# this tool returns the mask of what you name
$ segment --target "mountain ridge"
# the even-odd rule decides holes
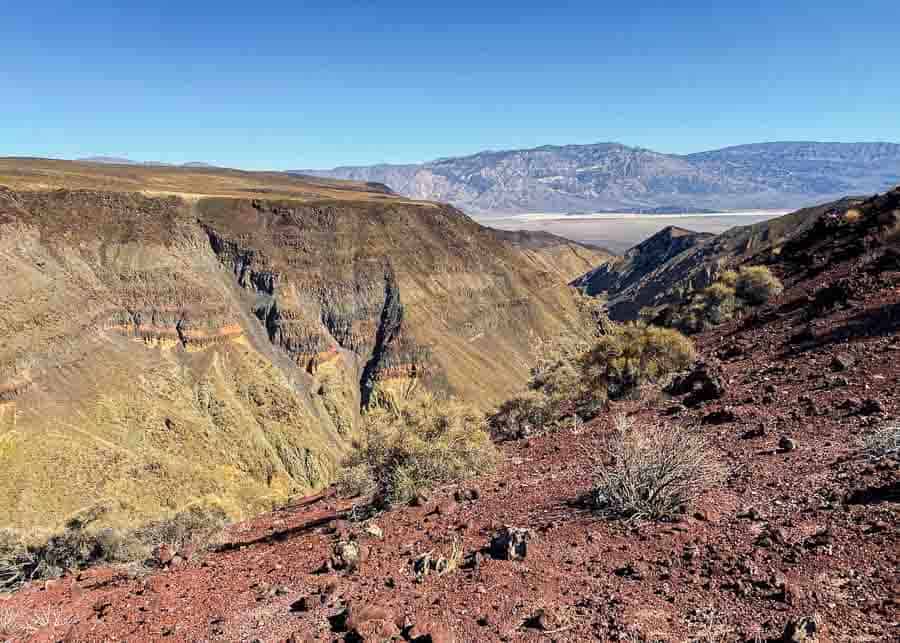
[[[294,170],[292,174],[384,183],[399,194],[412,198],[447,202],[471,213],[626,211],[663,211],[798,208],[852,193],[863,194],[883,191],[900,181],[900,144],[887,142],[850,143],[787,141],[745,144],[681,155],[661,153],[650,149],[609,142],[581,145],[547,145],[527,149],[483,151],[463,156],[442,158],[418,164],[346,165],[327,170]]]

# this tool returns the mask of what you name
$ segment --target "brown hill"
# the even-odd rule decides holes
[[[51,526],[78,509],[102,504],[109,524],[132,524],[191,503],[220,504],[234,516],[252,512],[290,495],[326,485],[355,431],[361,396],[414,372],[432,388],[446,390],[484,408],[503,399],[525,382],[535,339],[578,329],[581,319],[574,295],[564,284],[576,268],[549,269],[559,245],[527,249],[509,242],[450,207],[409,201],[362,185],[212,169],[157,168],[7,159],[0,161],[0,219],[0,258],[7,270],[0,301],[0,525]],[[580,247],[583,262],[597,263],[604,256]]]

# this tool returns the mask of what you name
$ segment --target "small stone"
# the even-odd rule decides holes
[[[884,412],[884,408],[880,401],[876,399],[869,398],[863,401],[858,411],[860,415],[867,416],[880,414]]]
[[[375,538],[379,539],[383,538],[383,531],[381,527],[375,524],[370,524],[365,528],[364,532],[368,535]]]
[[[509,560],[524,559],[527,555],[527,545],[529,540],[533,539],[534,535],[533,530],[522,528],[505,526],[496,533],[492,539],[490,547],[491,555],[497,559]]]
[[[739,418],[733,409],[725,407],[727,408],[718,409],[706,414],[702,419],[702,424],[708,424],[717,425],[734,422]]]
[[[153,551],[153,559],[157,564],[159,566],[165,566],[172,562],[176,555],[175,549],[168,544],[164,543],[157,546]]]
[[[331,563],[334,569],[351,571],[357,568],[360,562],[361,556],[361,552],[359,544],[353,541],[340,541],[335,545],[333,550],[334,554],[332,558]]]
[[[782,436],[779,441],[778,446],[781,451],[786,452],[792,451],[796,449],[797,445],[795,441],[791,438],[786,436]]]
[[[805,616],[800,618],[789,621],[786,626],[782,638],[783,643],[814,643],[820,639],[818,638],[820,627],[816,617]]]
[[[304,612],[309,611],[310,607],[310,602],[308,597],[303,597],[293,602],[290,606],[290,612]]]
[[[841,372],[846,371],[853,367],[856,361],[852,356],[847,353],[837,353],[832,359],[830,363],[830,368],[835,372]]]

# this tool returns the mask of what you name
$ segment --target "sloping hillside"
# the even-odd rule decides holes
[[[838,201],[800,210],[784,216],[748,226],[735,227],[719,235],[700,234],[668,227],[627,252],[622,259],[606,262],[572,282],[588,294],[607,299],[610,317],[617,320],[635,319],[643,307],[653,308],[682,301],[686,294],[708,286],[722,269],[750,260],[767,263],[782,253],[785,243],[814,227],[819,219],[829,213],[845,210],[866,200],[861,198],[845,198]]]
[[[343,167],[321,171],[300,171],[304,174],[383,183],[408,197],[445,201],[471,212],[592,212],[610,210],[678,212],[703,209],[724,210],[740,208],[794,208],[851,194],[865,194],[881,191],[900,182],[900,143],[847,143],[781,142],[746,145],[686,155],[665,154],[615,143],[584,145],[546,146],[523,150],[481,152],[470,156],[442,159],[419,165],[379,165],[367,167]]]
[[[23,589],[9,601],[11,630],[36,632],[40,640],[81,639],[321,641],[702,641],[809,643],[898,640],[897,556],[900,543],[900,314],[900,194],[894,193],[831,212],[788,242],[795,253],[772,256],[772,268],[785,279],[785,293],[749,315],[696,336],[701,368],[710,384],[701,396],[649,390],[642,398],[611,402],[609,410],[587,425],[569,425],[540,437],[503,443],[505,459],[496,474],[438,490],[418,504],[363,519],[335,496],[318,495],[230,531],[228,546],[194,561],[174,560],[150,576],[133,578],[123,569],[94,570]],[[597,480],[597,470],[622,464],[608,454],[622,424],[616,415],[649,432],[675,425],[704,437],[711,458],[725,469],[722,480],[667,521],[606,518],[581,502]],[[491,544],[504,525],[530,530],[512,552]],[[335,568],[329,561],[352,542],[360,556],[350,568]],[[441,559],[445,566],[434,569],[421,562]]]
[[[532,356],[532,341],[580,327],[580,313],[560,271],[547,269],[558,246],[522,250],[450,207],[413,202],[339,182],[308,183],[279,174],[270,185],[266,174],[5,160],[0,167],[0,207],[0,259],[8,270],[0,294],[0,511],[0,524],[49,526],[87,505],[105,505],[107,522],[127,525],[192,503],[218,504],[238,516],[327,483],[355,431],[360,402],[371,390],[415,373],[431,388],[449,391],[483,408],[503,399],[524,382]],[[581,247],[585,263],[602,261],[603,255]],[[65,189],[46,191],[56,179]]]

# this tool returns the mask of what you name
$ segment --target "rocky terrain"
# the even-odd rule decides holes
[[[547,146],[524,150],[482,152],[471,156],[442,159],[419,165],[384,165],[337,168],[323,171],[299,170],[301,174],[385,183],[398,193],[414,198],[445,201],[472,213],[571,212],[622,211],[673,212],[759,208],[797,208],[849,194],[868,194],[900,184],[900,144],[880,143],[846,143],[782,142],[745,145],[687,155],[664,154],[614,143],[587,145]]]
[[[376,386],[388,387],[413,375],[428,388],[455,393],[485,410],[522,386],[533,358],[533,341],[582,326],[581,312],[566,282],[606,257],[605,253],[557,238],[509,238],[479,225],[452,207],[405,200],[378,186],[201,168],[155,168],[0,158],[0,224],[0,259],[6,269],[0,304],[0,525],[50,529],[75,512],[100,505],[107,525],[128,526],[191,504],[219,506],[234,517],[251,515],[289,497],[327,485],[357,431],[360,405]]]
[[[764,243],[750,260],[768,263],[786,284],[782,295],[752,313],[696,336],[699,359],[689,380],[703,385],[691,392],[646,390],[641,399],[617,401],[596,420],[537,437],[503,443],[503,462],[494,474],[438,491],[413,505],[361,520],[359,512],[327,492],[232,528],[225,546],[203,557],[161,556],[159,570],[146,576],[115,568],[91,570],[25,588],[0,605],[14,638],[35,640],[450,641],[781,641],[785,642],[894,641],[900,636],[900,459],[896,451],[880,456],[863,448],[865,438],[900,422],[900,190],[874,198],[800,213],[774,253]],[[724,480],[670,522],[608,520],[589,511],[581,500],[591,487],[618,415],[647,426],[695,426],[707,437],[727,473]],[[670,231],[667,243],[678,251],[678,231]]]
[[[621,257],[609,259],[571,283],[589,295],[605,299],[611,319],[632,320],[637,318],[642,309],[652,309],[682,301],[687,293],[707,287],[724,268],[733,267],[751,260],[764,263],[781,261],[786,242],[814,227],[821,217],[836,211],[843,211],[865,202],[863,198],[845,198],[838,201],[800,210],[784,216],[748,226],[738,226],[718,235],[697,233],[674,227],[668,227],[629,250]]]

